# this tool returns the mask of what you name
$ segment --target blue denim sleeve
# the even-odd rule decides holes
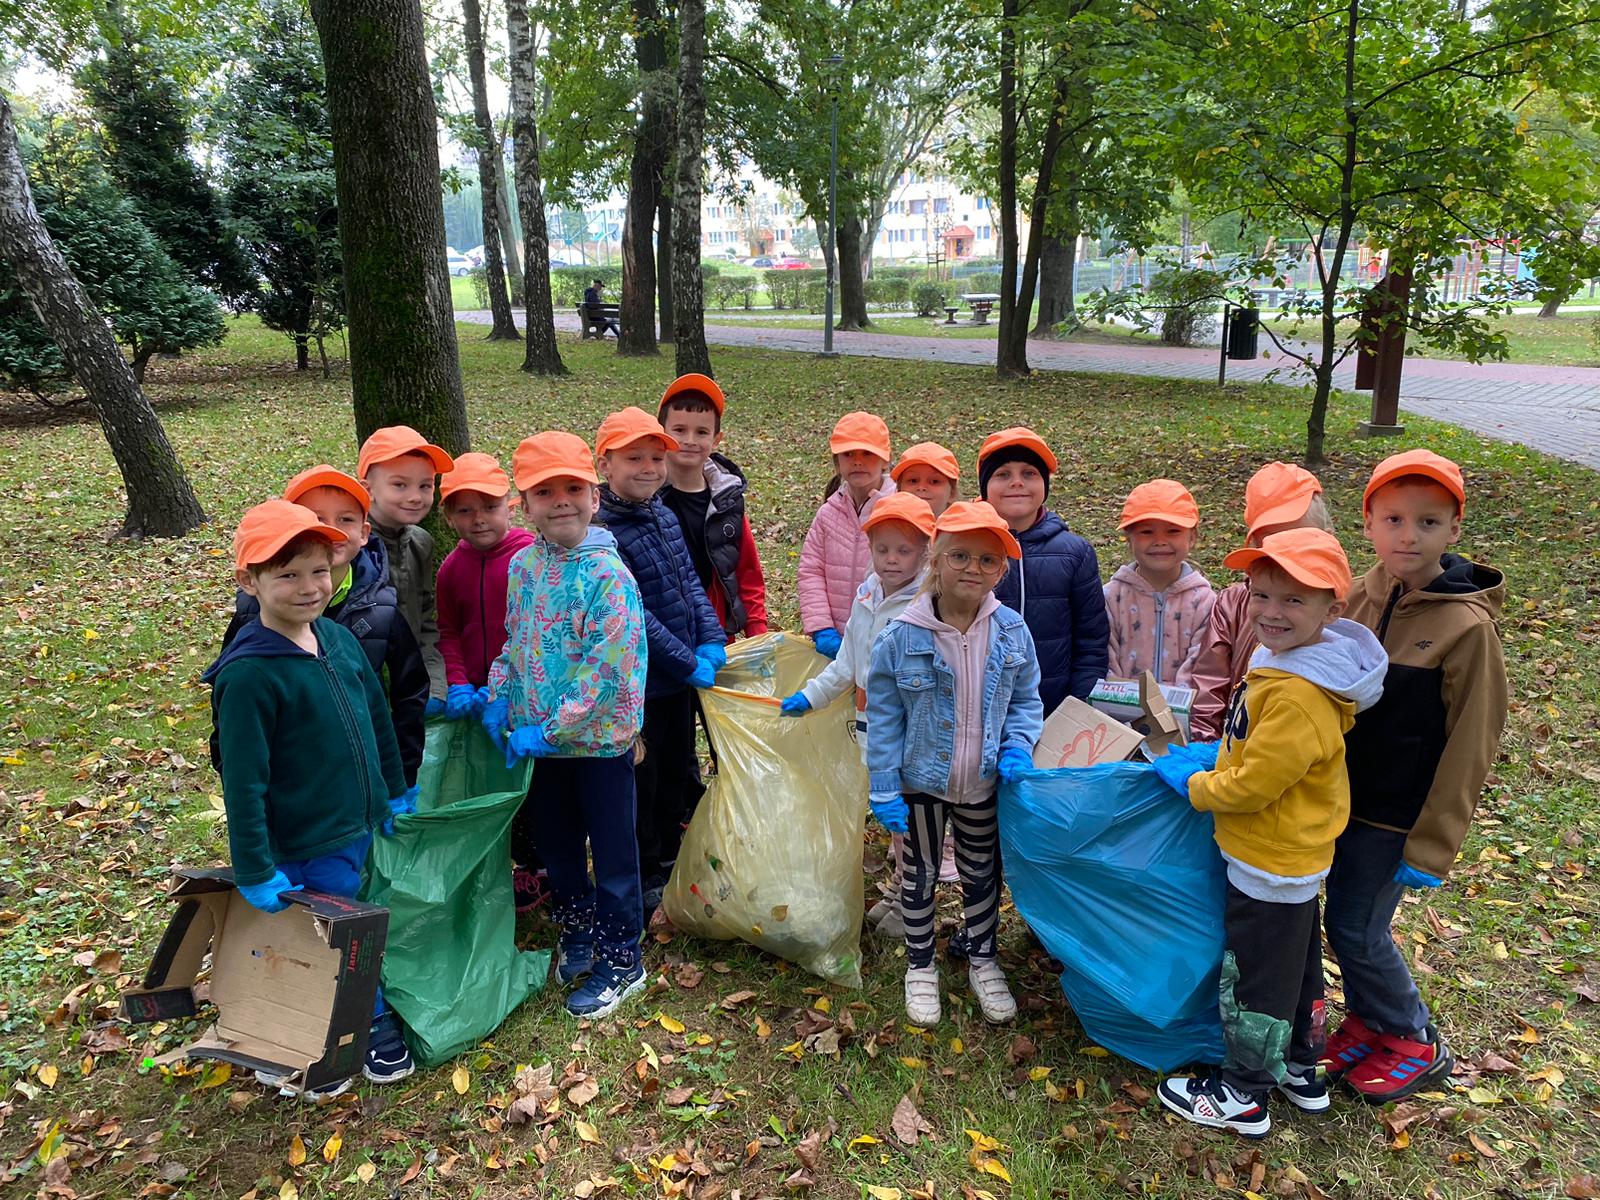
[[[867,684],[868,763],[871,793],[898,793],[903,790],[901,773],[906,726],[906,714],[896,677],[898,653],[894,638],[885,631],[873,644]]]
[[[1025,661],[1019,670],[1002,727],[1000,749],[1017,748],[1026,751],[1030,756],[1042,733],[1043,709],[1039,691],[1041,676],[1036,649],[1031,634],[1025,625],[1019,623],[1018,630],[1024,643]]]

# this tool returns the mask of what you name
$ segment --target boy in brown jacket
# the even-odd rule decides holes
[[[1391,658],[1381,702],[1360,716],[1346,741],[1352,803],[1350,827],[1339,839],[1326,887],[1326,933],[1341,966],[1346,1000],[1346,1019],[1329,1039],[1324,1065],[1372,1103],[1386,1103],[1443,1083],[1454,1063],[1390,934],[1390,923],[1406,887],[1440,887],[1461,847],[1500,740],[1508,706],[1508,686],[1497,620],[1505,598],[1504,577],[1494,569],[1445,551],[1459,539],[1466,496],[1461,471],[1448,459],[1421,449],[1390,456],[1375,468],[1364,495],[1364,529],[1380,560],[1352,589],[1348,615],[1374,630]]]

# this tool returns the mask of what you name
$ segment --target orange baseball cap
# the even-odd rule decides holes
[[[1340,600],[1348,594],[1352,583],[1352,574],[1343,547],[1335,536],[1321,529],[1303,528],[1273,533],[1264,538],[1261,547],[1246,547],[1233,551],[1224,558],[1224,566],[1244,571],[1261,560],[1272,561],[1296,580],[1310,587],[1333,591]]]
[[[922,441],[905,450],[890,472],[891,479],[897,483],[902,475],[913,465],[924,464],[953,481],[959,480],[960,475],[958,462],[953,452],[938,443]]]
[[[494,497],[504,497],[511,491],[511,481],[494,456],[484,453],[472,452],[456,457],[452,470],[441,476],[439,490],[441,501],[456,492],[471,491]]]
[[[321,487],[331,487],[345,492],[360,505],[363,515],[369,512],[371,495],[359,480],[327,464],[318,464],[295,475],[286,484],[281,498],[290,502],[296,502],[309,491]]]
[[[859,411],[845,414],[835,425],[829,440],[830,453],[839,454],[854,450],[860,450],[873,454],[887,462],[892,459],[889,430],[885,422],[879,416]]]
[[[1260,468],[1247,483],[1245,494],[1245,518],[1248,539],[1259,527],[1296,521],[1304,516],[1313,498],[1324,490],[1316,476],[1299,466],[1275,460]]]
[[[1119,522],[1119,530],[1145,520],[1161,520],[1185,528],[1196,528],[1199,521],[1198,506],[1191,493],[1179,482],[1169,479],[1156,479],[1137,486],[1130,492],[1123,506]]]
[[[1369,510],[1372,496],[1380,488],[1398,479],[1409,476],[1426,478],[1444,487],[1457,501],[1458,513],[1464,514],[1466,500],[1462,471],[1456,463],[1429,450],[1419,448],[1390,456],[1381,461],[1374,469],[1363,496],[1363,514]]]
[[[719,417],[725,412],[726,399],[722,390],[716,382],[708,376],[700,373],[689,373],[680,376],[671,382],[663,393],[657,411],[675,396],[690,392],[702,395],[712,403]]]
[[[635,406],[629,406],[607,416],[602,422],[597,432],[595,454],[602,456],[612,450],[621,449],[647,437],[659,438],[668,451],[680,450],[679,442],[665,431],[658,418]]]
[[[347,536],[343,531],[321,523],[310,509],[281,498],[266,501],[251,508],[242,516],[233,536],[233,546],[237,570],[243,570],[253,565],[267,562],[298,536],[309,534],[324,539],[333,547],[347,542]]]
[[[932,509],[926,501],[908,492],[894,492],[878,499],[873,505],[872,510],[862,524],[863,531],[869,531],[876,526],[891,521],[899,521],[910,525],[924,536],[931,539],[934,534],[936,525]]]
[[[1020,446],[1031,451],[1041,459],[1052,474],[1057,470],[1059,465],[1057,457],[1044,440],[1032,430],[1026,427],[1013,427],[995,433],[986,438],[979,451],[978,462],[981,466],[984,460],[997,451],[1010,446]]]
[[[513,455],[513,472],[517,490],[524,491],[548,479],[566,476],[597,485],[600,481],[588,446],[581,437],[562,431],[546,431],[524,439]]]
[[[958,501],[953,503],[936,519],[936,531],[940,534],[977,531],[990,533],[996,537],[1008,557],[1019,560],[1022,556],[1021,547],[1004,520],[987,501]]]
[[[378,429],[363,442],[358,456],[358,475],[365,480],[371,466],[385,463],[410,453],[421,453],[430,459],[437,473],[449,472],[453,466],[453,457],[443,449],[430,443],[416,430],[404,424]]]

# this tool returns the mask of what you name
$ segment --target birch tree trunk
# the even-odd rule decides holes
[[[139,386],[103,318],[53,242],[35,206],[22,162],[12,111],[4,94],[0,94],[0,259],[7,261],[40,321],[53,338],[96,413],[127,490],[128,506],[119,534],[126,537],[178,536],[206,522],[205,516],[155,412]]]
[[[507,0],[507,12],[514,177],[521,221],[524,259],[526,350],[522,370],[538,375],[563,375],[568,373],[561,357],[555,329],[549,271],[549,244],[543,197],[536,112],[535,41],[524,0]]]
[[[705,119],[704,66],[705,40],[705,0],[679,0],[679,59],[676,181],[673,190],[672,310],[674,325],[675,364],[678,374],[696,373],[713,374],[704,329],[704,286],[700,268],[701,211]]]
[[[626,355],[654,355],[659,353],[655,312],[658,287],[655,226],[670,144],[672,98],[662,21],[656,0],[631,0],[635,22],[635,54],[641,82],[640,115],[636,127],[621,248],[623,273],[618,353]]]

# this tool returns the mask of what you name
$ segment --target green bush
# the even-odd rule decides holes
[[[475,267],[470,270],[467,277],[472,287],[476,303],[476,307],[480,310],[487,309],[489,304],[487,277],[485,267]]]
[[[1216,272],[1200,269],[1192,270],[1171,265],[1155,274],[1147,289],[1148,296],[1164,309],[1160,338],[1165,345],[1192,346],[1216,330],[1216,319],[1212,314],[1223,294],[1223,284]]]
[[[721,275],[721,267],[713,262],[702,261],[700,265],[700,269],[702,280],[708,282],[717,278]]]
[[[584,291],[595,277],[601,279],[608,302],[613,303],[619,302],[622,277],[622,270],[620,266],[579,265],[579,266],[554,268],[551,272],[552,300],[555,307],[574,307],[581,304]]]
[[[801,305],[812,313],[822,312],[826,303],[826,280],[824,271],[822,279],[807,279],[800,286],[800,295]],[[793,272],[793,274],[800,274],[803,272]]]
[[[866,281],[865,288],[865,298],[868,304],[891,309],[904,309],[909,305],[912,286],[910,278],[900,277],[883,278],[875,277]]]
[[[799,308],[805,305],[803,286],[808,283],[826,278],[826,270],[809,268],[801,270],[769,269],[761,271],[769,298],[774,309]]]
[[[927,270],[926,266],[907,265],[889,265],[880,267],[874,266],[873,271],[873,279],[903,279],[914,282],[926,278]]]
[[[707,296],[714,301],[720,310],[726,311],[731,303],[740,302],[745,310],[751,309],[755,285],[753,279],[748,277],[732,277],[708,281]]]
[[[912,298],[917,317],[935,316],[946,306],[949,293],[949,285],[935,282],[925,282],[919,284],[913,289]]]
[[[989,272],[985,271],[967,275],[953,281],[958,295],[974,293],[999,293],[1001,289],[1001,276],[999,272]]]

